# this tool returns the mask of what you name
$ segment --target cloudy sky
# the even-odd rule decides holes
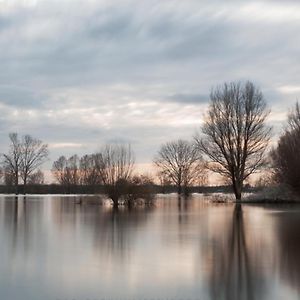
[[[212,86],[228,81],[249,79],[261,88],[272,110],[269,121],[278,133],[289,109],[300,96],[300,1],[286,1],[158,0],[0,0],[0,61],[1,65],[0,82],[0,152],[7,151],[9,132],[28,133],[49,143],[52,161],[60,155],[82,154],[95,151],[104,143],[128,141],[133,145],[139,166],[147,166],[162,142],[178,138],[190,138],[201,123],[201,119],[207,106],[209,93]]]

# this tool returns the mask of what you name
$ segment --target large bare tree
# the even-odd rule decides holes
[[[214,171],[231,180],[234,193],[237,200],[241,200],[241,196],[243,187],[243,182],[252,174],[265,165],[265,154],[270,136],[271,128],[266,125],[266,119],[269,113],[262,92],[251,82],[242,83],[238,82],[231,82],[217,87],[212,90],[210,96],[210,105],[202,127],[202,134],[195,137],[198,147],[210,161],[209,168]]]
[[[176,185],[178,194],[185,192],[186,194],[188,187],[198,180],[199,177],[203,175],[204,169],[204,164],[200,153],[193,143],[183,140],[177,140],[162,145],[158,153],[154,159],[154,163],[159,170],[160,177],[163,175],[164,178],[169,178],[174,185]]]
[[[24,192],[28,180],[31,175],[45,162],[48,157],[49,152],[48,149],[48,145],[44,143],[40,140],[34,138],[29,135],[25,135],[22,139],[21,146],[21,150],[20,171],[20,175],[23,181],[24,187]]]
[[[44,163],[48,156],[48,145],[37,139],[33,138],[29,135],[25,135],[19,138],[17,133],[10,133],[9,136],[10,141],[10,145],[9,150],[7,154],[3,154],[3,165],[6,175],[6,179],[15,185],[15,191],[17,195],[18,193],[19,178],[23,179],[24,191],[25,193],[25,190],[28,178]]]
[[[7,154],[3,154],[3,163],[6,174],[6,178],[10,178],[12,182],[11,182],[15,187],[15,193],[18,194],[18,190],[20,171],[20,166],[22,157],[22,149],[21,142],[19,138],[17,133],[10,133],[9,135],[10,143],[9,150]]]
[[[130,145],[127,146],[119,144],[111,144],[103,147],[97,155],[101,179],[105,189],[106,194],[112,199],[114,206],[118,206],[119,199],[125,191],[124,189],[126,185],[131,178],[134,167],[134,155],[131,149]]]

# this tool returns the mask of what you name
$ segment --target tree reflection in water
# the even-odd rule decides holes
[[[100,255],[105,256],[107,261],[112,260],[118,260],[119,263],[125,263],[130,257],[130,250],[141,229],[145,224],[150,215],[149,213],[153,210],[154,206],[146,206],[142,206],[129,209],[124,207],[122,208],[116,208],[112,207],[105,212],[102,212],[100,216],[90,219],[88,223],[91,226],[94,233],[94,240],[95,242],[94,247]]]
[[[245,235],[245,228],[243,212],[241,204],[236,204],[233,213],[232,221],[228,229],[224,234],[223,237],[213,241],[212,254],[212,267],[209,280],[211,299],[217,299],[240,300],[245,299],[249,300],[256,299],[260,299],[263,282],[258,271],[252,263],[249,254],[246,236]]]
[[[277,229],[278,231],[278,241],[280,252],[280,261],[281,273],[284,280],[293,288],[300,292],[300,230],[299,232],[300,224],[300,218],[298,211],[299,213],[299,207],[293,207],[294,212],[293,214],[285,213],[289,211],[283,211],[279,216],[279,220]]]

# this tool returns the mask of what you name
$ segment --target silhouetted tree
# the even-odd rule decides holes
[[[299,154],[300,144],[300,113],[299,104],[297,103],[294,108],[290,113],[288,117],[288,125],[284,132],[279,139],[277,147],[271,151],[271,156],[274,169],[275,173],[275,179],[279,182],[284,183],[288,185],[293,189],[298,192],[300,192],[300,158]]]
[[[48,150],[48,145],[43,143],[41,140],[33,138],[29,135],[25,135],[22,139],[21,146],[21,150],[20,171],[20,175],[23,181],[24,187],[24,194],[27,183],[29,177],[34,174],[35,171],[44,163],[47,158],[49,153]]]
[[[3,154],[3,167],[5,171],[6,177],[6,181],[15,185],[15,189],[16,195],[18,192],[19,177],[23,180],[24,188],[24,192],[27,183],[28,177],[36,171],[38,167],[40,167],[48,157],[48,148],[47,144],[43,144],[40,140],[33,138],[29,135],[24,135],[20,140],[17,133],[9,133],[10,142],[10,146],[8,154]]]
[[[18,188],[20,171],[21,157],[22,153],[21,148],[22,150],[20,139],[19,141],[18,134],[16,133],[10,133],[9,136],[10,142],[9,151],[7,154],[3,154],[3,162],[4,168],[10,179],[11,180],[12,178],[12,184],[15,185],[15,193],[18,194]]]
[[[93,154],[91,155],[84,155],[84,156],[80,158],[80,183],[83,185],[89,185],[93,186],[101,184],[100,168],[99,163],[99,158],[97,154]]]
[[[127,186],[126,197],[126,201],[128,205],[132,205],[137,200],[143,200],[144,202],[149,204],[152,199],[153,199],[154,191],[154,182],[152,178],[148,175],[135,175],[128,181]]]
[[[123,145],[113,144],[104,146],[101,151],[97,154],[98,160],[98,164],[100,169],[100,173],[101,179],[105,189],[105,193],[112,199],[114,206],[118,206],[119,198],[126,193],[127,184],[130,179],[131,178],[134,166],[134,156],[132,151],[130,145],[126,147]]]
[[[79,157],[75,154],[67,159],[65,156],[61,156],[58,160],[53,163],[52,172],[52,173],[54,177],[58,182],[60,184],[66,187],[67,188],[67,192],[70,193],[71,186],[75,186],[79,184],[80,180],[79,161]]]
[[[182,193],[184,188],[184,192],[187,192],[187,188],[195,182],[201,175],[204,171],[204,164],[201,156],[195,145],[187,141],[183,140],[176,140],[178,141],[169,142],[162,145],[157,155],[154,159],[154,163],[158,168],[161,175],[165,178],[169,178],[173,184],[177,185],[177,189],[178,195]]]
[[[227,83],[212,90],[210,97],[210,105],[203,124],[202,129],[203,136],[195,136],[198,147],[210,160],[208,167],[213,171],[218,173],[231,180],[234,193],[237,200],[240,200],[243,187],[244,180],[265,165],[265,153],[270,137],[271,128],[266,125],[266,119],[269,113],[266,108],[266,104],[261,91],[250,82],[246,82],[245,84],[233,82]]]

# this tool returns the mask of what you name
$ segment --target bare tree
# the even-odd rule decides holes
[[[24,193],[27,184],[28,178],[45,162],[48,157],[49,152],[48,149],[48,145],[43,143],[41,140],[33,138],[29,135],[25,135],[22,139],[21,146],[20,175],[23,181],[24,187]]]
[[[297,101],[295,107],[291,110],[288,116],[288,126],[286,131],[291,132],[296,131],[300,131],[300,109],[299,104]]]
[[[297,192],[300,193],[300,158],[299,154],[300,144],[300,115],[299,104],[297,103],[294,108],[290,113],[288,117],[288,125],[284,132],[279,139],[278,144],[276,148],[272,149],[271,153],[271,157],[274,170],[275,174],[275,179],[277,182],[284,183],[288,185]]]
[[[41,141],[33,138],[29,135],[24,135],[20,140],[17,133],[9,133],[10,142],[10,146],[9,150],[7,154],[3,154],[3,166],[5,173],[7,183],[11,183],[15,185],[15,191],[17,195],[18,193],[19,178],[23,179],[24,188],[24,192],[29,176],[32,175],[44,162],[48,156],[48,146]]]
[[[158,167],[160,175],[162,173],[164,178],[169,178],[173,184],[177,185],[177,189],[178,195],[182,193],[184,187],[184,192],[187,192],[187,188],[195,182],[198,181],[197,180],[204,170],[204,164],[201,156],[198,150],[195,145],[187,141],[183,140],[180,140],[171,142],[162,145],[157,155],[154,159],[154,164]]]
[[[94,154],[90,155],[84,155],[84,156],[80,158],[80,183],[83,185],[89,185],[94,186],[100,184],[101,184],[101,179],[99,165],[99,160],[97,154]]]
[[[18,194],[18,190],[20,171],[21,167],[22,153],[22,146],[17,133],[10,133],[9,136],[10,141],[10,145],[9,150],[7,154],[3,154],[3,164],[7,177],[6,176],[7,180],[9,178],[11,182],[15,187],[15,193]]]
[[[130,145],[126,147],[123,145],[113,144],[104,146],[101,150],[97,155],[98,163],[101,179],[103,183],[105,190],[106,194],[112,199],[114,206],[118,206],[119,198],[125,193],[125,189],[126,185],[131,178],[134,167],[134,156],[132,151]]]
[[[58,183],[62,185],[66,185],[67,181],[66,174],[66,170],[67,160],[65,156],[60,156],[57,160],[53,162],[52,170],[51,170],[54,177]]]
[[[260,90],[251,82],[241,83],[232,82],[228,84],[227,83],[212,90],[210,97],[210,105],[203,124],[202,129],[203,136],[195,136],[198,147],[210,159],[209,167],[212,171],[216,172],[231,180],[234,193],[237,200],[240,200],[244,181],[252,174],[265,165],[265,153],[270,137],[271,128],[265,125],[269,112],[266,107],[266,103]]]
[[[45,179],[44,178],[44,174],[41,170],[37,170],[37,171],[33,173],[30,176],[29,174],[28,180],[28,184],[35,185],[39,185],[44,184]]]
[[[79,160],[78,156],[75,154],[67,159],[65,156],[58,157],[60,158],[54,162],[52,168],[52,173],[54,177],[59,183],[67,188],[67,192],[70,193],[71,187],[71,186],[75,186],[79,184],[80,183],[80,179]]]
[[[70,185],[76,186],[74,185],[79,185],[80,179],[79,162],[79,158],[76,154],[72,156],[67,160],[66,171],[67,177],[69,181]]]

